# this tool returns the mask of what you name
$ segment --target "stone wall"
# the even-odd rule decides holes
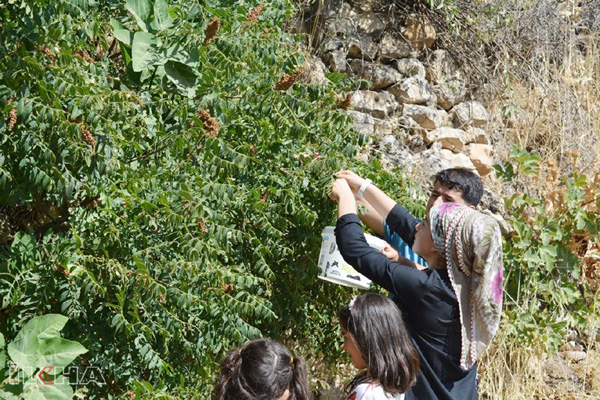
[[[469,96],[466,79],[447,51],[435,48],[437,32],[430,26],[415,17],[391,15],[380,1],[353,1],[327,0],[322,3],[318,2],[305,14],[307,18],[297,26],[310,36],[316,49],[316,56],[309,63],[313,82],[326,83],[325,74],[331,72],[344,73],[363,80],[362,85],[351,93],[351,104],[347,112],[353,116],[356,130],[371,137],[370,149],[360,156],[366,161],[377,156],[385,167],[399,166],[428,178],[441,169],[453,167],[461,167],[476,171],[483,177],[491,172],[493,148],[486,133],[488,114],[484,106]]]

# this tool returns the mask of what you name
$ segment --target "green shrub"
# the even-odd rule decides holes
[[[581,261],[588,246],[597,241],[600,228],[600,220],[596,211],[598,204],[598,189],[584,174],[576,173],[571,177],[561,178],[556,168],[549,165],[542,169],[539,164],[540,158],[536,155],[514,147],[510,155],[511,160],[495,167],[500,177],[509,182],[519,182],[524,190],[505,199],[506,207],[514,233],[504,246],[506,304],[509,332],[515,335],[523,344],[540,343],[550,350],[556,350],[561,343],[567,326],[584,332],[589,317],[594,315],[593,296],[581,271],[582,265]],[[527,183],[532,179],[546,182],[545,188],[536,192],[536,185]]]
[[[108,385],[89,386],[91,397],[122,396],[128,391],[207,398],[217,364],[227,349],[248,339],[264,335],[314,346],[325,359],[335,360],[340,353],[334,320],[338,307],[348,298],[347,290],[316,279],[321,228],[333,222],[334,204],[326,199],[333,171],[349,165],[362,140],[352,133],[348,116],[337,108],[336,88],[295,84],[284,91],[286,73],[290,84],[304,59],[295,49],[299,39],[282,32],[281,25],[292,11],[291,1],[277,1],[266,5],[254,24],[247,17],[257,3],[246,1],[146,1],[108,2],[25,0],[0,5],[3,22],[0,37],[0,217],[5,228],[0,249],[0,328],[9,341],[35,314],[62,313],[74,322],[64,330],[65,337],[78,340],[89,350],[85,362],[101,369]],[[205,29],[215,16],[221,21],[214,41],[205,40]]]

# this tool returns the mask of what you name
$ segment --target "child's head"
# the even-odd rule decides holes
[[[229,352],[222,364],[220,376],[216,385],[215,400],[309,400],[310,392],[305,364],[301,359],[294,357],[284,345],[269,339],[256,339],[248,342],[242,346],[234,349]]]
[[[391,394],[404,393],[416,382],[419,368],[419,357],[411,341],[403,320],[401,312],[395,304],[387,297],[374,293],[368,293],[357,297],[349,304],[342,308],[339,313],[340,323],[345,340],[344,349],[350,353],[354,366],[359,369],[366,369],[366,373],[380,384],[385,391]]]
[[[427,213],[435,205],[445,202],[453,202],[470,206],[475,208],[479,203],[483,194],[483,185],[480,177],[475,172],[460,168],[452,168],[443,170],[437,173],[434,178],[434,186],[426,207]]]

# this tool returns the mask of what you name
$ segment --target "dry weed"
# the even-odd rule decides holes
[[[260,14],[264,6],[264,3],[260,3],[260,4],[250,11],[248,15],[247,14],[248,21],[251,25],[256,23],[258,21],[258,17]]]
[[[9,113],[9,120],[7,128],[8,131],[12,131],[17,122],[17,110],[16,108],[12,108]]]
[[[338,99],[337,108],[343,109],[346,110],[350,107],[352,98],[352,93],[347,93],[346,96],[340,99]]]
[[[578,362],[570,361],[558,354],[551,355],[545,354],[541,345],[530,347],[523,347],[517,343],[516,338],[508,335],[506,329],[502,329],[498,334],[487,351],[479,362],[479,390],[480,398],[492,400],[503,399],[509,400],[542,399],[581,399],[586,400],[597,399],[600,394],[600,354],[598,347],[597,334],[597,325],[588,327],[586,358]]]
[[[204,45],[207,45],[214,41],[218,32],[220,28],[220,21],[218,17],[213,17],[208,24],[207,27],[204,32],[205,36]]]
[[[280,90],[284,91],[288,89],[292,86],[293,86],[296,81],[297,77],[299,76],[302,71],[298,70],[298,71],[293,72],[293,74],[291,75],[284,73],[281,78],[276,84],[275,86],[275,90]]]
[[[199,120],[203,122],[203,127],[206,134],[210,137],[217,137],[220,130],[220,126],[217,119],[211,116],[210,111],[202,109],[198,111],[196,116]]]

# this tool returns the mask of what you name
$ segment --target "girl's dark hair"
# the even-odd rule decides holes
[[[356,298],[351,306],[347,305],[340,310],[339,315],[341,326],[350,333],[367,366],[368,375],[379,383],[385,391],[393,395],[406,392],[409,388],[415,384],[419,371],[419,356],[410,338],[404,323],[400,309],[388,298],[382,295],[374,293],[367,293]],[[360,374],[349,384],[347,389],[352,389],[366,375]]]
[[[289,400],[310,400],[310,391],[306,366],[302,360],[293,356],[289,350],[282,344],[270,339],[256,339],[248,342],[242,346],[234,349],[229,352],[222,364],[220,375],[216,384],[214,400],[273,400],[282,396],[287,388],[290,392]]]

